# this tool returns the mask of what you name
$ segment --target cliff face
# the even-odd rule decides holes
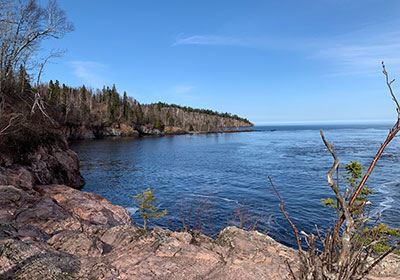
[[[139,131],[132,126],[127,124],[121,123],[122,124],[102,125],[93,125],[89,126],[83,125],[65,125],[60,128],[60,132],[66,139],[70,140],[74,140],[93,139],[107,137],[123,137],[127,136],[132,137],[140,137]]]
[[[13,185],[21,188],[25,190],[31,190],[35,184],[65,184],[77,188],[81,187],[86,183],[79,170],[79,160],[77,154],[73,151],[69,149],[67,142],[61,136],[59,140],[50,144],[43,144],[37,147],[33,150],[24,154],[0,153],[0,184],[5,185]]]
[[[243,127],[250,127],[254,124],[242,120],[215,115],[196,112],[189,112],[179,108],[169,107],[165,107],[159,108],[153,105],[142,105],[141,110],[144,120],[142,124],[124,121],[113,123],[104,123],[100,125],[87,125],[77,124],[63,125],[60,130],[68,140],[91,139],[113,136],[129,136],[138,137],[142,135],[155,135],[159,136],[166,135],[175,135],[191,133],[205,133],[231,131]]]
[[[172,127],[176,127],[185,131],[192,131],[205,132],[216,131],[220,129],[232,128],[247,127],[252,126],[252,124],[239,119],[230,118],[221,116],[196,112],[186,111],[182,109],[173,107],[162,107],[152,106],[142,106],[142,109],[145,116],[151,116],[156,128]]]

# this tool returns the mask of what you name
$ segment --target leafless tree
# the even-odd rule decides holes
[[[213,206],[212,202],[214,194],[210,194],[197,198],[199,199],[186,199],[182,202],[182,206],[180,208],[179,217],[180,215],[183,230],[189,232],[201,232],[205,230],[206,225],[210,224],[209,222],[211,214],[212,214]]]
[[[265,211],[259,211],[258,214],[255,210],[257,205],[251,203],[243,202],[239,202],[236,208],[235,209],[231,223],[234,225],[237,225],[240,229],[244,229],[252,231],[257,229],[258,224],[261,222],[266,221],[271,219],[271,217],[267,215],[260,214],[264,212]]]
[[[339,160],[335,152],[333,143],[328,143],[325,138],[321,129],[321,137],[324,144],[333,157],[334,162],[327,174],[327,178],[328,184],[335,194],[338,204],[338,212],[342,213],[338,220],[323,236],[316,225],[316,235],[311,233],[309,234],[299,231],[284,210],[284,202],[274,185],[270,177],[268,177],[271,184],[281,202],[279,206],[285,217],[292,227],[296,237],[300,262],[299,270],[296,275],[288,264],[290,274],[293,279],[318,279],[340,280],[361,279],[367,275],[382,259],[395,250],[400,245],[400,241],[392,245],[392,247],[382,254],[376,254],[373,250],[373,246],[383,241],[379,228],[380,227],[376,227],[378,218],[372,226],[369,221],[370,204],[366,201],[354,207],[355,202],[382,153],[392,139],[396,136],[400,129],[400,106],[394,94],[391,86],[394,80],[389,81],[389,77],[383,62],[382,63],[384,77],[392,98],[396,105],[397,117],[397,121],[390,130],[388,136],[382,144],[370,165],[366,173],[353,194],[346,190],[343,195],[339,189],[338,176],[335,183],[333,176],[335,172],[338,172]],[[307,250],[302,249],[302,240],[301,235],[305,236],[304,240],[307,246]],[[316,245],[317,239],[322,243],[322,249],[318,249]],[[358,209],[362,216],[354,217],[353,213]],[[369,226],[377,230],[367,230]]]
[[[64,11],[59,8],[55,0],[49,0],[46,7],[41,7],[36,0],[0,0],[0,89],[2,94],[10,79],[13,72],[20,64],[34,63],[34,56],[43,41],[52,38],[60,38],[67,33],[73,30],[72,24],[68,21]]]

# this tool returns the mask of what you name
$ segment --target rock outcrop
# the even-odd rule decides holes
[[[76,140],[93,139],[107,137],[139,137],[139,131],[133,127],[126,124],[122,123],[120,124],[116,124],[108,126],[103,125],[99,126],[72,125],[66,126],[62,126],[60,129],[61,134],[68,140]]]
[[[288,260],[295,271],[297,266],[297,258],[296,251],[278,243],[268,236],[255,232],[249,232],[233,227],[225,228],[215,240],[199,233],[177,232],[158,228],[148,231],[133,226],[128,211],[121,207],[112,204],[98,195],[77,190],[64,185],[36,185],[28,192],[20,187],[8,185],[0,185],[0,279],[161,279],[285,279],[288,275],[285,260]],[[370,279],[397,279],[400,274],[400,258],[391,255],[374,273]]]
[[[44,144],[40,145],[33,150],[24,154],[0,154],[0,184],[7,185],[12,185],[26,189],[32,189],[35,184],[63,184],[77,188],[80,188],[86,183],[79,170],[79,160],[77,154],[68,148],[67,142],[61,137],[56,142],[49,144]]]
[[[124,136],[137,137],[145,135],[163,136],[164,135],[176,135],[192,133],[212,133],[233,131],[237,132],[239,127],[250,127],[254,124],[244,120],[226,116],[226,117],[218,115],[187,111],[180,108],[170,107],[159,107],[154,105],[145,105],[141,106],[142,110],[143,118],[142,122],[132,122],[123,121],[110,124],[97,121],[87,125],[78,123],[61,126],[60,131],[68,140],[74,140],[91,139],[114,136]]]
[[[143,113],[148,119],[152,120],[150,123],[154,124],[158,122],[162,131],[164,127],[176,127],[186,131],[208,132],[231,128],[246,127],[253,126],[253,124],[247,121],[226,116],[226,117],[219,115],[202,113],[191,111],[186,111],[181,108],[171,107],[160,107],[153,105],[143,105],[142,108]]]
[[[0,279],[183,279],[277,279],[287,274],[284,259],[288,257],[292,262],[296,261],[294,251],[257,232],[248,232],[232,227],[224,229],[217,241],[200,234],[191,234],[187,232],[174,232],[157,228],[151,231],[145,231],[132,225],[128,212],[121,207],[113,205],[100,196],[76,190],[63,185],[47,185],[35,186],[30,195],[18,187],[2,185],[0,189],[0,209],[1,213],[0,240]]]

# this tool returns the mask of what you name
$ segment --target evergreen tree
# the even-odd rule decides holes
[[[53,104],[55,104],[54,99],[55,101],[54,85],[53,81],[51,80],[50,79],[48,86],[48,101]]]
[[[60,84],[58,80],[56,80],[54,84],[54,95],[55,101],[58,106],[59,102],[60,104],[61,94]]]
[[[156,199],[154,195],[154,191],[149,188],[146,189],[148,190],[142,192],[134,197],[138,206],[140,212],[144,222],[143,227],[144,230],[147,230],[147,221],[154,218],[159,218],[167,214],[167,210],[160,211],[159,212],[157,207],[153,205],[156,201]]]
[[[20,94],[24,94],[29,93],[31,92],[31,88],[29,80],[29,77],[24,66],[21,64],[19,69],[18,84],[18,90]]]
[[[81,104],[87,101],[87,90],[84,84],[81,89]]]
[[[125,120],[129,120],[129,106],[128,102],[127,95],[126,91],[124,91],[123,98],[123,117]]]

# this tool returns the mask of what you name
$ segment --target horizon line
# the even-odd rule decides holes
[[[319,124],[323,125],[332,124],[350,124],[348,125],[355,124],[389,124],[393,122],[393,120],[389,119],[376,119],[372,120],[322,120],[300,121],[264,121],[252,122],[255,126],[266,125],[311,125],[315,124],[315,125]]]

